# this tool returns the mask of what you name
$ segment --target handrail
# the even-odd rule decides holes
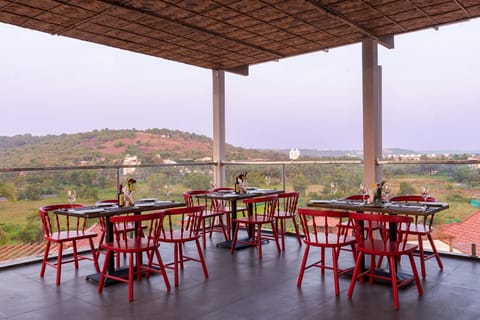
[[[480,164],[480,160],[455,160],[451,159],[447,160],[434,160],[428,159],[430,160],[377,160],[377,164],[431,164]]]
[[[228,165],[283,165],[314,164],[363,164],[363,160],[314,160],[306,161],[291,160],[287,161],[228,161],[222,162],[223,165],[227,164]]]
[[[17,172],[40,171],[73,170],[98,169],[111,169],[134,168],[162,167],[181,166],[196,166],[215,165],[218,163],[213,161],[207,162],[193,162],[183,162],[171,164],[148,164],[126,165],[122,164],[116,165],[93,165],[71,166],[34,167],[28,167],[0,168],[0,172]],[[308,160],[306,161],[291,160],[287,161],[224,161],[220,163],[223,165],[288,165],[311,164],[363,164],[363,160]],[[480,164],[480,160],[396,160],[388,160],[378,159],[376,163],[380,165],[387,164]]]
[[[127,165],[95,165],[73,166],[63,166],[41,167],[29,167],[7,168],[0,168],[0,172],[15,172],[38,171],[46,171],[67,170],[108,169],[138,168],[157,167],[187,166],[196,166],[215,165],[217,162],[180,162],[182,163],[168,164],[149,164]]]

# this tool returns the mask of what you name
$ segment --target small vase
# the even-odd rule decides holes
[[[381,206],[382,204],[382,190],[379,188],[375,191],[374,198],[373,202],[375,206]]]

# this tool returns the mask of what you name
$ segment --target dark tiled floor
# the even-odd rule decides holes
[[[135,302],[127,303],[127,285],[119,284],[105,288],[103,294],[99,295],[95,284],[85,280],[85,276],[94,270],[89,262],[83,262],[78,272],[73,271],[73,265],[64,265],[61,286],[55,286],[54,269],[48,269],[44,280],[39,277],[40,264],[37,263],[8,269],[0,270],[0,319],[145,319],[149,318],[164,319],[226,319],[230,320],[251,319],[456,319],[480,319],[480,264],[476,261],[442,257],[445,267],[443,272],[439,271],[434,260],[427,262],[427,279],[423,281],[424,295],[419,298],[414,286],[400,290],[400,311],[393,310],[390,288],[385,285],[357,284],[353,298],[349,299],[346,295],[350,279],[341,277],[341,295],[335,298],[331,273],[327,271],[326,275],[322,278],[317,268],[306,272],[302,289],[297,289],[296,282],[299,265],[303,251],[293,238],[288,238],[286,252],[278,256],[272,243],[265,245],[263,261],[258,260],[256,249],[244,249],[231,256],[228,250],[215,248],[216,239],[210,241],[205,253],[210,275],[209,279],[204,279],[199,264],[187,263],[181,278],[179,288],[173,288],[170,292],[166,291],[161,277],[157,276],[135,283]],[[165,246],[161,250],[165,260],[171,256],[169,248]],[[352,261],[346,252],[342,259],[344,266]],[[169,270],[169,278],[173,284],[173,274]]]

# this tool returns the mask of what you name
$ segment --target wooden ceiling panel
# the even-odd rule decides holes
[[[0,11],[0,21],[4,23],[20,26],[23,26],[26,22],[30,20],[30,18],[23,16],[4,11]],[[44,31],[46,30],[42,30],[36,29],[40,31]]]
[[[53,34],[58,34],[91,42],[172,60],[205,68],[222,68],[231,69],[300,54],[328,49],[358,42],[367,37],[375,39],[466,20],[480,16],[480,0],[282,0],[57,0],[0,0],[0,21]]]

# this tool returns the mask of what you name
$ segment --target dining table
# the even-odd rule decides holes
[[[248,187],[245,193],[237,193],[233,190],[226,190],[207,193],[208,194],[197,195],[197,197],[213,200],[225,201],[230,203],[230,221],[232,221],[230,229],[230,238],[222,242],[216,244],[216,247],[231,249],[234,232],[236,226],[235,219],[237,218],[238,210],[237,202],[247,199],[282,193],[282,190],[270,189],[263,189],[252,187]],[[252,236],[252,230],[248,229],[248,236],[244,239],[239,239],[235,245],[235,250],[246,248],[251,246],[246,244],[238,242],[247,242]],[[247,209],[248,215],[252,215],[252,206],[250,203]]]
[[[60,209],[55,211],[54,214],[82,217],[89,219],[100,218],[105,218],[106,225],[105,236],[105,242],[110,242],[114,241],[114,236],[113,225],[110,221],[110,217],[118,215],[131,214],[141,214],[144,212],[162,210],[179,207],[184,207],[186,203],[167,200],[158,200],[154,198],[136,200],[135,205],[119,207],[117,204],[108,203],[74,208]],[[122,276],[128,272],[127,268],[115,268],[114,257],[115,256],[111,255],[108,263],[107,272],[117,276]],[[100,278],[100,273],[98,272],[86,276],[87,280],[98,282]],[[115,280],[107,279],[105,286],[115,283]]]
[[[433,215],[449,208],[448,203],[442,202],[404,202],[400,203],[396,202],[390,202],[386,199],[380,203],[371,203],[361,200],[353,200],[339,199],[325,200],[309,200],[307,204],[308,207],[312,207],[326,209],[331,209],[345,211],[367,213],[376,213],[394,215],[405,215],[410,216],[427,215],[425,216]],[[397,229],[395,225],[391,225],[389,228],[389,241],[396,241],[397,237],[396,233]],[[403,275],[398,272],[398,277],[407,277],[410,275]],[[362,262],[362,269],[366,269],[364,260]]]

